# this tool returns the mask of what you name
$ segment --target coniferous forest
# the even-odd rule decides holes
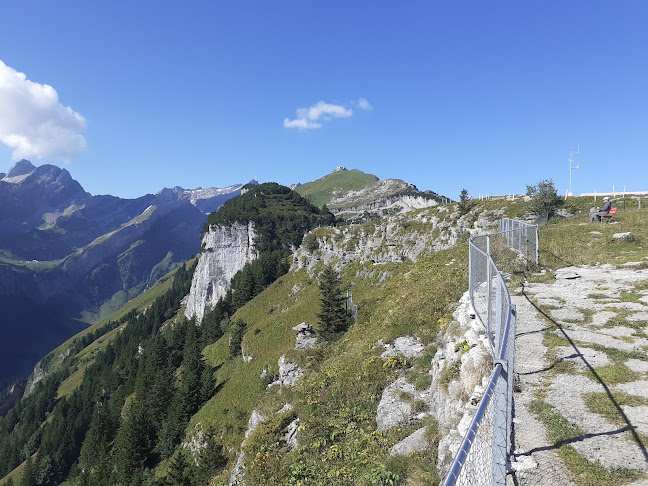
[[[56,394],[60,383],[69,374],[72,364],[67,364],[37,384],[32,393],[0,420],[0,475],[6,474],[27,458],[22,483],[38,485],[56,484],[67,477],[76,478],[79,484],[146,484],[147,470],[171,455],[183,436],[188,419],[213,392],[210,372],[202,361],[200,328],[186,319],[164,332],[160,332],[161,325],[179,309],[181,300],[189,290],[193,269],[181,266],[176,273],[171,288],[161,296],[142,314],[130,313],[122,319],[123,330],[104,350],[98,353],[93,364],[86,369],[81,385],[66,399],[57,400]],[[110,323],[108,330],[117,324]]]

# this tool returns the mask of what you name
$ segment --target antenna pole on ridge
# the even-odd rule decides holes
[[[573,151],[573,147],[570,147],[570,157],[568,161],[569,163],[569,185],[568,196],[572,196],[572,170],[574,169],[578,169],[580,164],[572,165],[575,159],[573,158],[575,155],[579,155],[579,143],[577,146],[577,151],[575,152]]]

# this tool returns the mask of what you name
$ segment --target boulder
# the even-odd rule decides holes
[[[429,442],[426,436],[427,427],[423,427],[393,446],[389,455],[396,456],[408,456],[410,453],[423,450],[429,447]]]

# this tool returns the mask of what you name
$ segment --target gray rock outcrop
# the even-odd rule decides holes
[[[349,222],[364,222],[378,219],[408,211],[437,205],[440,201],[446,199],[436,194],[419,192],[414,185],[396,179],[376,180],[373,184],[358,190],[350,191],[343,194],[334,194],[333,198],[327,203],[327,207],[338,217]]]
[[[191,453],[194,463],[197,467],[199,464],[199,460],[200,454],[202,450],[208,447],[208,443],[203,431],[203,427],[201,422],[197,422],[194,426],[194,432],[190,440],[182,443],[182,447],[188,449]]]
[[[349,263],[362,263],[371,262],[377,265],[388,263],[399,263],[407,259],[415,262],[424,255],[452,247],[467,236],[474,236],[486,233],[492,230],[503,211],[484,211],[477,214],[473,212],[463,215],[448,206],[440,206],[417,212],[401,214],[368,224],[352,224],[339,228],[319,229],[314,233],[317,244],[309,247],[303,245],[294,251],[292,270],[306,268],[311,272],[318,263],[333,264],[338,270]]]
[[[442,438],[439,444],[438,472],[442,478],[471,422],[492,370],[492,354],[489,342],[479,320],[470,317],[475,314],[466,291],[453,315],[454,320],[441,331],[439,341],[441,345],[431,361],[429,373],[432,383],[428,388],[417,390],[403,375],[384,389],[377,410],[377,430],[384,432],[391,428],[410,424],[431,416],[436,418]],[[382,359],[391,359],[394,355],[413,358],[422,355],[423,345],[413,336],[401,336],[391,344],[377,343],[386,350],[382,353]],[[392,448],[391,455],[407,455],[411,452],[424,449],[428,446],[424,426]]]
[[[407,358],[412,358],[419,357],[422,353],[424,346],[417,337],[409,336],[403,336],[395,339],[394,344],[383,344],[379,342],[386,350],[381,354],[381,359],[387,359],[388,357],[401,355]]]
[[[400,377],[393,383],[386,387],[383,391],[382,396],[377,409],[377,415],[376,419],[378,432],[386,432],[391,428],[406,424],[410,420],[412,412],[412,406],[409,400],[403,400],[404,395],[412,396],[415,390],[413,385],[407,382],[404,377]]]
[[[245,438],[241,444],[241,449],[238,454],[236,464],[231,472],[229,486],[243,486],[246,484],[245,477],[245,453],[243,452],[243,448],[246,443],[247,439],[254,431],[266,418],[254,409],[251,414],[245,434]]]
[[[275,381],[268,385],[268,387],[277,386],[275,385],[282,386],[291,387],[295,386],[303,374],[303,370],[298,367],[296,363],[286,359],[285,355],[283,355],[278,359],[279,371],[279,378]]]
[[[435,391],[431,407],[435,412],[442,438],[438,447],[438,460],[437,469],[440,476],[444,476],[471,422],[491,374],[493,359],[489,341],[479,320],[471,318],[474,313],[467,291],[460,300],[460,305],[453,314],[454,321],[444,329],[442,340],[446,345],[439,349],[433,358],[431,371],[432,387]],[[443,371],[452,366],[457,366],[459,372],[453,376]]]
[[[203,238],[203,249],[194,274],[185,312],[187,318],[195,317],[197,324],[201,322],[205,314],[212,310],[220,298],[224,296],[229,289],[231,278],[247,264],[259,257],[254,245],[254,239],[256,235],[253,222],[243,223],[236,222],[230,225],[217,225],[210,228]]]
[[[286,443],[291,450],[295,450],[298,446],[297,434],[300,423],[300,419],[297,417],[287,426],[285,436],[284,434],[284,439]]]
[[[317,338],[313,328],[310,324],[306,322],[302,322],[302,323],[292,328],[293,330],[297,331],[295,350],[301,350],[312,349],[316,347],[317,343]]]
[[[260,414],[257,410],[253,410],[248,423],[248,427],[245,433],[245,438],[241,444],[241,448],[237,456],[237,461],[231,472],[230,477],[229,486],[243,486],[246,484],[245,475],[246,470],[245,465],[245,460],[246,456],[243,448],[246,444],[248,439],[260,424],[268,418]],[[284,439],[288,447],[292,450],[298,446],[297,437],[298,428],[300,424],[300,420],[297,416],[284,430]],[[294,408],[292,404],[286,403],[282,408],[275,412],[275,415],[289,412]]]

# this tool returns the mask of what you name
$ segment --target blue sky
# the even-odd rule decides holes
[[[177,184],[186,188],[229,185],[255,178],[287,184],[315,180],[341,165],[388,178],[399,178],[456,199],[463,187],[473,194],[524,193],[526,185],[551,177],[562,194],[568,188],[570,147],[580,144],[579,169],[573,171],[573,192],[648,189],[648,1],[392,1],[156,1],[1,0],[0,11],[0,172],[6,172],[15,157],[26,156],[36,164],[53,163],[66,168],[90,193],[135,197]]]

